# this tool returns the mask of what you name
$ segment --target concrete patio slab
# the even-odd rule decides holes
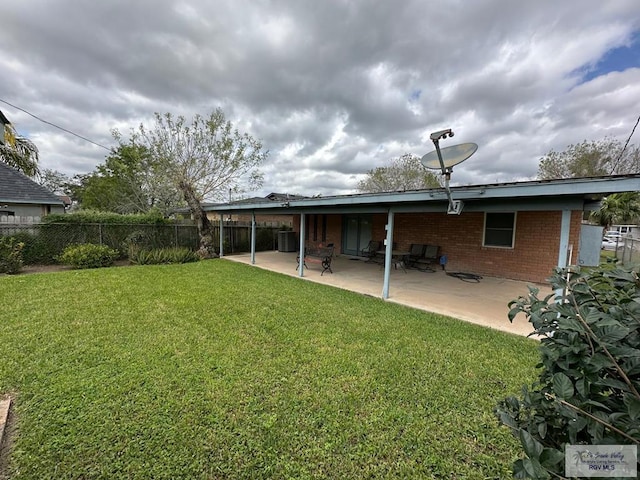
[[[392,269],[390,277],[390,287],[388,301],[431,312],[452,317],[502,331],[525,336],[532,332],[532,327],[521,313],[511,324],[508,319],[508,302],[528,293],[528,284],[537,287],[543,293],[551,293],[551,286],[531,284],[524,282],[492,277],[484,277],[477,283],[468,282],[448,275],[445,271],[426,272],[409,269],[405,272],[400,269]],[[304,269],[304,276],[300,279],[324,284],[379,298],[382,298],[383,276],[384,270],[379,264],[367,263],[363,259],[338,256],[332,262],[333,274],[327,272],[321,276],[321,267],[314,265]],[[292,276],[298,276],[296,253],[274,252],[256,252],[256,262],[254,266]],[[251,265],[250,254],[236,254],[222,257],[227,260]]]

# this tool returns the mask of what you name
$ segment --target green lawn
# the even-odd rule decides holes
[[[512,461],[519,455],[518,443],[505,427],[499,427],[492,411],[496,402],[534,379],[538,354],[534,341],[228,261],[215,260],[183,265],[116,268],[0,277],[0,393],[14,393],[17,430],[11,453],[10,479],[58,479],[371,478],[509,478]]]

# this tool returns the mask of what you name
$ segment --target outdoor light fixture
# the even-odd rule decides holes
[[[440,170],[445,180],[445,188],[449,204],[447,214],[459,214],[462,212],[463,204],[462,200],[453,200],[452,198],[449,184],[452,171],[454,166],[466,160],[476,152],[478,145],[474,143],[466,143],[452,146],[440,149],[439,140],[455,136],[451,129],[447,129],[430,134],[430,138],[434,143],[436,150],[425,155],[421,158],[421,162],[424,167],[431,169]]]

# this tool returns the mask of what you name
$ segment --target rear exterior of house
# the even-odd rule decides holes
[[[440,246],[440,255],[445,255],[447,260],[446,269],[450,271],[462,271],[481,275],[544,283],[558,263],[562,211],[523,211],[519,212],[472,212],[453,215],[433,212],[396,214],[394,222],[394,243],[397,250],[408,251],[413,243]],[[386,235],[387,214],[311,214],[305,216],[305,238],[308,243],[334,243],[336,253],[359,256],[370,240],[379,241],[381,245]],[[578,253],[582,211],[572,211],[570,217],[569,242],[574,261]],[[300,232],[300,215],[294,218],[294,231]]]
[[[214,210],[219,213],[222,233],[222,216],[229,214],[249,214],[254,222],[263,215],[293,215],[293,226],[299,248],[305,244],[333,244],[336,254],[358,257],[371,240],[386,245],[386,254],[397,255],[409,251],[412,244],[435,245],[440,247],[440,256],[446,257],[446,270],[452,272],[461,272],[541,283],[545,283],[555,268],[570,265],[598,265],[602,228],[585,225],[583,221],[589,212],[599,208],[602,199],[609,194],[640,190],[640,174],[614,176],[534,181],[455,187],[451,187],[450,195],[464,207],[451,214],[448,194],[441,188],[423,190],[298,199],[283,203],[269,202],[216,205]],[[383,298],[388,294],[389,264],[385,262]],[[303,277],[303,267],[298,273]]]

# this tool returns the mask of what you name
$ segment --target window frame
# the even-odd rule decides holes
[[[515,249],[515,239],[517,220],[517,212],[512,212],[504,211],[502,212],[485,212],[484,219],[483,231],[482,246],[487,248],[510,249]],[[487,224],[488,216],[493,214],[512,214],[513,218],[511,230],[511,245],[503,245],[487,244]],[[509,229],[497,229],[493,228],[490,230],[503,230],[505,231]]]

